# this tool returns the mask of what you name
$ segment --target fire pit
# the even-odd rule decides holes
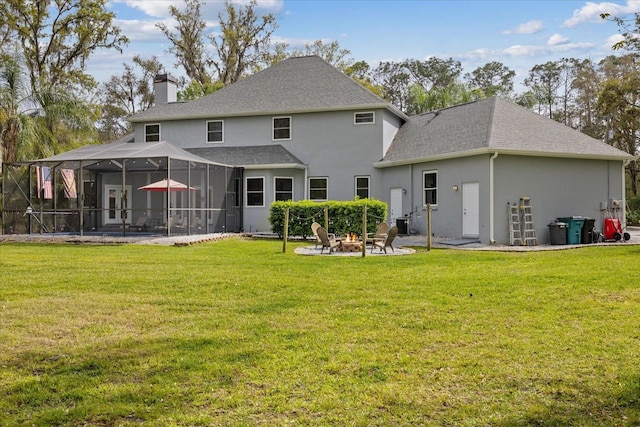
[[[340,243],[340,251],[345,252],[357,252],[362,251],[362,242],[355,233],[348,233],[343,239],[339,239]]]

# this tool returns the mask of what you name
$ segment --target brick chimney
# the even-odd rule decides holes
[[[154,85],[155,105],[177,102],[177,79],[170,74],[166,73],[164,74],[157,74],[154,79]]]

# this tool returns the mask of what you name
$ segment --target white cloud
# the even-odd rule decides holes
[[[526,46],[522,45],[515,45],[507,48],[503,51],[507,56],[514,57],[520,57],[527,56],[531,57],[562,53],[570,51],[586,51],[594,48],[594,43],[563,43],[565,44],[553,45],[530,45]]]
[[[122,20],[116,19],[115,23],[121,30],[130,40],[132,42],[149,41],[158,42],[162,42],[166,41],[166,38],[160,30],[155,26],[158,21],[152,20]]]
[[[173,6],[181,10],[185,9],[185,0],[110,0],[114,3],[122,3],[131,8],[139,10],[149,17],[158,18],[170,18],[169,7]],[[201,4],[201,15],[207,21],[218,21],[218,14],[224,10],[224,2],[220,1],[208,1]],[[278,11],[282,8],[283,0],[259,0],[256,9],[259,15]],[[242,7],[250,2],[248,0],[232,0],[232,4]]]
[[[580,24],[587,23],[600,23],[607,22],[599,16],[604,13],[608,13],[612,16],[622,16],[633,13],[640,12],[640,0],[628,0],[626,5],[608,2],[597,3],[591,2],[587,2],[582,8],[574,10],[572,17],[566,20],[563,24],[564,27],[574,27]]]
[[[539,57],[572,51],[587,51],[591,50],[596,46],[592,43],[570,43],[566,42],[561,44],[531,45],[515,45],[502,49],[497,49],[493,50],[483,48],[454,55],[457,59],[472,60],[500,60],[499,58],[537,57]]]
[[[542,21],[537,20],[531,21],[518,25],[515,29],[511,30],[504,31],[504,34],[532,34],[536,33],[540,31],[544,28]]]
[[[556,33],[557,34],[553,34],[549,39],[548,38],[547,45],[551,46],[555,46],[568,43],[569,39],[568,38]]]
[[[620,34],[616,34],[607,38],[605,42],[605,48],[611,49],[614,45],[624,40],[624,37]]]

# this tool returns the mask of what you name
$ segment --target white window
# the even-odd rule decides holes
[[[291,117],[273,117],[273,140],[291,140]]]
[[[324,177],[314,177],[309,179],[309,200],[324,201],[328,200],[328,178]]]
[[[369,198],[369,194],[370,188],[369,189],[370,177],[368,176],[355,176],[355,196],[360,199]]]
[[[247,206],[260,207],[264,206],[264,177],[259,177],[257,178],[246,178],[246,196]]]
[[[147,124],[149,125],[145,125],[145,142],[159,142],[160,140],[160,124]]]
[[[274,199],[276,201],[284,201],[293,200],[293,178],[281,177],[283,178],[276,177],[274,185],[275,190]]]
[[[354,113],[354,124],[370,124],[375,123],[375,113],[373,112],[356,112],[358,113]]]
[[[221,120],[217,120],[213,121],[207,121],[207,143],[216,143],[224,141],[224,122]]]
[[[437,197],[438,171],[423,171],[423,205],[429,204],[433,205],[437,205],[438,201]]]

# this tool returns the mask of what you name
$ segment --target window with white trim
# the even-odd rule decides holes
[[[149,125],[145,125],[145,142],[159,142],[160,140],[160,124],[147,124]]]
[[[221,120],[215,120],[211,121],[207,121],[206,125],[207,127],[207,143],[220,143],[224,141],[224,133],[223,135],[224,127],[224,122]]]
[[[276,177],[274,184],[274,201],[284,201],[293,200],[293,178],[287,177]]]
[[[355,113],[354,114],[354,124],[358,125],[359,124],[371,124],[375,123],[375,113],[373,112],[357,112]]]
[[[257,178],[246,178],[246,205],[249,206],[260,207],[264,206],[264,177],[259,177]]]
[[[291,117],[273,117],[273,140],[291,140]]]
[[[324,201],[328,200],[328,178],[324,177],[314,177],[309,179],[309,200]]]
[[[370,176],[355,176],[355,197],[362,199],[369,198],[370,186]]]
[[[429,204],[433,205],[437,205],[438,201],[437,195],[438,175],[438,171],[423,171],[423,205]]]

